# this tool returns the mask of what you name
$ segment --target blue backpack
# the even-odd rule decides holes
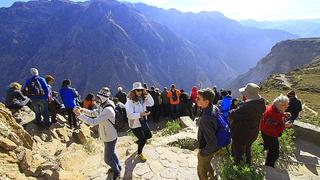
[[[230,129],[227,118],[218,110],[216,115],[217,123],[217,128],[216,135],[215,133],[218,143],[218,147],[225,147],[230,144],[231,140],[231,136]]]

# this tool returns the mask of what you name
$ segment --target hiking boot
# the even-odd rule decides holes
[[[114,180],[120,180],[120,174],[114,174],[113,179]]]
[[[146,162],[147,159],[142,155],[144,154],[138,154],[138,157],[140,161],[145,162]]]
[[[114,173],[114,170],[111,168],[109,168],[107,172],[107,174]]]

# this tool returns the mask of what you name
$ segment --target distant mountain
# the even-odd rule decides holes
[[[147,5],[140,3],[135,4],[128,4],[140,12],[151,18],[155,21],[166,26],[176,33],[181,37],[185,38],[197,46],[207,55],[211,58],[212,61],[221,61],[233,69],[237,74],[246,72],[249,68],[254,66],[258,60],[265,56],[270,50],[273,45],[280,41],[297,37],[287,32],[276,30],[262,30],[254,28],[250,28],[243,26],[238,22],[228,18],[218,12],[185,13],[172,9],[167,10]]]
[[[0,8],[0,59],[1,63],[0,70],[2,74],[0,81],[1,87],[5,87],[12,81],[23,81],[30,76],[29,67],[37,67],[40,71],[40,75],[51,74],[56,78],[56,87],[60,86],[61,81],[65,78],[71,78],[74,86],[83,94],[92,91],[96,91],[103,86],[109,86],[114,89],[121,84],[127,90],[131,89],[132,82],[139,81],[161,86],[168,86],[172,83],[177,83],[179,88],[191,89],[192,86],[200,83],[205,86],[210,86],[219,82],[212,72],[228,72],[228,66],[210,61],[207,55],[203,54],[189,42],[178,36],[165,26],[154,22],[135,10],[112,0],[98,0],[82,3],[76,3],[68,1],[50,0],[52,1],[31,1],[26,3],[16,2],[11,8]],[[3,88],[1,95],[5,94]]]
[[[11,81],[18,81],[23,83],[26,78],[30,77],[29,68],[36,67],[40,70],[40,75],[51,74],[56,78],[54,89],[58,89],[62,80],[69,77],[83,96],[90,91],[95,92],[102,86],[109,86],[114,90],[119,86],[123,86],[125,90],[130,90],[133,81],[140,81],[161,87],[176,83],[179,88],[190,90],[193,85],[204,87],[215,85],[222,86],[236,77],[240,73],[254,65],[258,59],[268,52],[269,48],[276,42],[293,37],[293,35],[282,31],[260,30],[253,28],[245,28],[237,22],[226,18],[221,14],[216,12],[195,14],[191,13],[183,13],[173,10],[168,11],[140,4],[136,5],[120,3],[114,0],[94,0],[78,3],[66,0],[38,0],[40,1],[17,2],[8,8],[0,8],[0,70],[3,74],[0,78],[0,87],[6,87]],[[4,96],[5,88],[0,93],[0,97]],[[153,11],[160,12],[154,14]]]
[[[316,58],[320,57],[320,38],[302,38],[300,39],[288,40],[278,43],[274,46],[269,54],[258,62],[256,66],[245,73],[241,75],[231,82],[228,86],[232,89],[237,92],[237,89],[241,87],[250,82],[259,83],[267,78],[269,75],[277,73],[284,73],[288,71],[302,66],[311,62]]]
[[[320,19],[305,19],[303,20],[292,20],[272,21],[262,21],[248,20],[244,20],[240,21],[240,23],[246,26],[259,28],[264,29],[274,29],[283,30],[300,36],[301,37],[320,37]]]

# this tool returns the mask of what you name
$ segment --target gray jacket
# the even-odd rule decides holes
[[[217,130],[217,120],[215,114],[216,116],[217,107],[213,105],[208,105],[210,106],[205,109],[204,109],[198,123],[199,127],[198,134],[198,138],[200,153],[202,155],[208,155],[218,150],[217,139],[215,134]]]

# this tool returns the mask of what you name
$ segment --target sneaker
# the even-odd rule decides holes
[[[147,159],[142,155],[144,154],[138,154],[138,158],[143,162],[146,162]]]

